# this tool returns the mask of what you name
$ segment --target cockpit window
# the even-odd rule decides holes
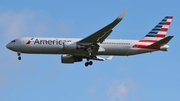
[[[14,40],[10,42],[15,42],[15,40]]]

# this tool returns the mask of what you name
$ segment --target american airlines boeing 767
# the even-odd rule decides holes
[[[111,33],[112,32],[114,27],[122,20],[125,14],[127,9],[125,9],[115,20],[106,26],[96,32],[85,38],[44,38],[32,37],[18,38],[12,41],[6,45],[7,48],[15,52],[17,52],[18,58],[20,61],[21,59],[21,53],[38,54],[62,54],[61,57],[61,62],[64,63],[69,63],[80,62],[84,59],[87,59],[87,62],[85,62],[85,66],[91,65],[94,63],[90,60],[97,60],[101,61],[108,60],[112,59],[113,56],[125,56],[134,55],[151,52],[158,51],[166,51],[170,47],[166,44],[174,37],[172,36],[166,36],[168,29],[172,20],[173,16],[167,16],[159,23],[146,35],[142,39],[138,40],[133,40],[111,39],[106,39]],[[109,57],[105,58],[99,57],[99,55],[106,55]]]

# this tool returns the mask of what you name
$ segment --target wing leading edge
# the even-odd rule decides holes
[[[111,23],[101,29],[87,37],[79,41],[78,43],[99,43],[100,42],[101,43],[109,36],[112,31],[112,30],[123,18],[127,10],[127,9],[128,8],[124,9],[124,11]]]

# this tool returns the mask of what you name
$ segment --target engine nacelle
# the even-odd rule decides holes
[[[61,63],[70,63],[68,64],[76,62],[81,62],[82,60],[82,58],[78,58],[71,55],[61,55]]]
[[[72,42],[64,42],[63,45],[63,50],[76,50],[77,48],[77,47],[76,43]]]

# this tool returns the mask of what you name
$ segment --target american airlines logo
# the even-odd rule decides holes
[[[62,45],[64,41],[65,42],[71,42],[71,40],[57,40],[59,39],[52,40],[48,40],[42,39],[44,40],[39,39],[35,39],[35,41],[32,40],[35,38],[31,38],[26,44],[30,44],[32,41],[34,44],[45,45]]]
[[[31,42],[34,38],[32,38],[25,44],[30,44]]]

